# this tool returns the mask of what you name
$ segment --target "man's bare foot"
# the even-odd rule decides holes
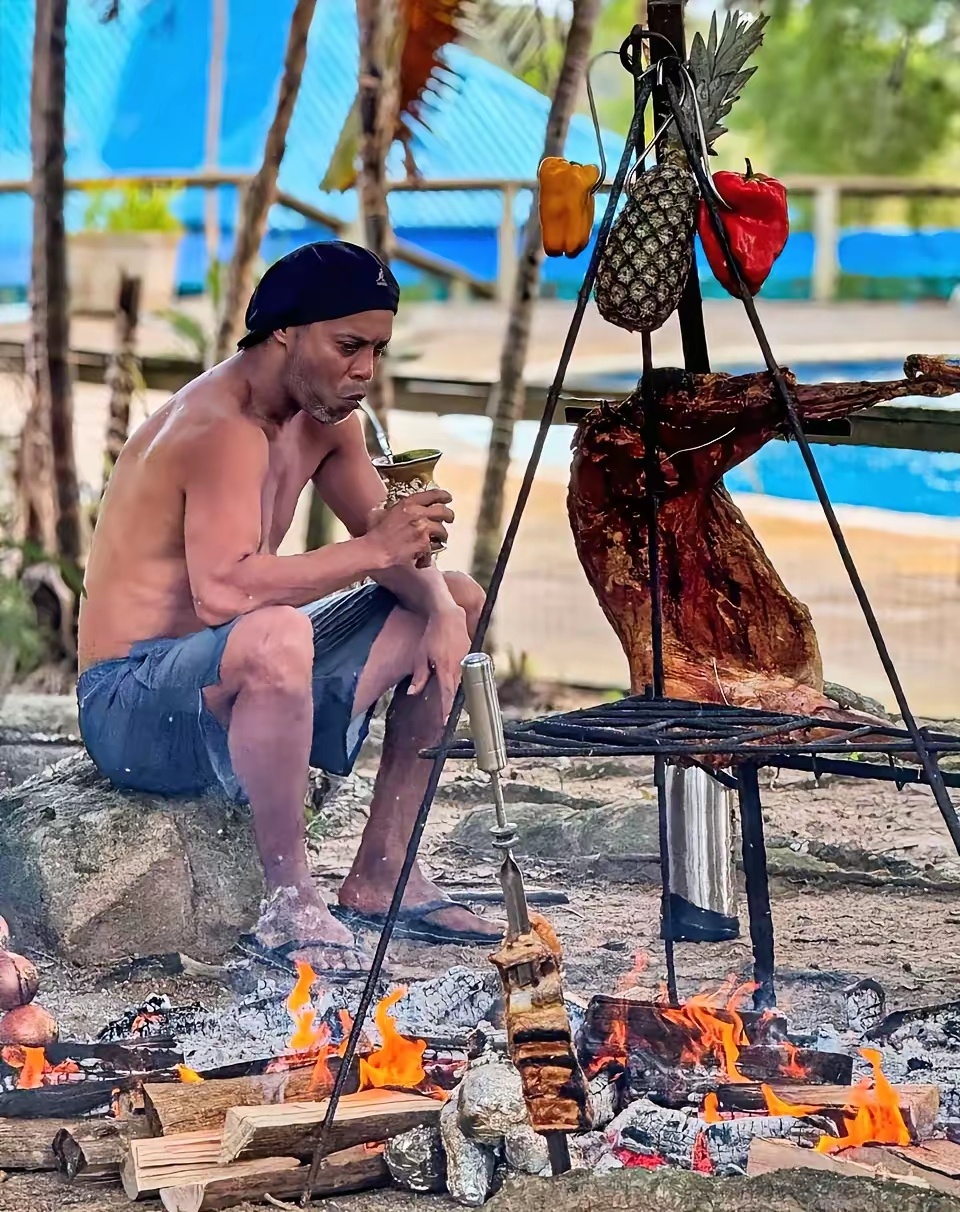
[[[471,940],[479,944],[497,945],[502,939],[505,925],[477,915],[466,908],[451,902],[430,910],[418,925],[426,935],[432,931],[478,936]],[[385,881],[375,884],[363,880],[360,875],[351,872],[339,891],[339,904],[345,908],[366,916],[381,917],[387,912],[393,893],[393,884]],[[413,925],[410,920],[421,906],[434,906],[449,899],[439,887],[425,877],[417,864],[412,873],[405,894],[403,904],[404,915],[408,924]],[[412,929],[408,935],[414,936]]]
[[[252,933],[259,944],[293,961],[300,960],[309,963],[319,975],[345,976],[368,970],[371,961],[357,946],[352,933],[335,919],[313,888],[305,889],[288,887],[276,889],[262,904],[260,917]]]

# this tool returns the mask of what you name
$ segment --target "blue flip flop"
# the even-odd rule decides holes
[[[429,919],[439,912],[453,908],[463,909],[462,905],[448,898],[443,898],[409,908],[400,908],[393,934],[395,938],[438,944],[482,945],[494,947],[499,946],[500,934],[488,935],[476,931],[460,930],[445,926],[441,923],[431,923]],[[339,904],[333,904],[328,906],[335,917],[353,931],[362,930],[381,931],[385,923],[386,914],[366,914]]]

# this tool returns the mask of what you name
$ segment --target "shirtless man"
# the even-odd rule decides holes
[[[318,243],[299,248],[270,267],[251,298],[239,352],[188,384],[132,435],[115,466],[102,506],[87,567],[80,621],[79,726],[97,768],[117,785],[166,795],[195,794],[215,785],[250,804],[268,892],[253,938],[264,949],[305,958],[330,977],[360,974],[367,962],[348,927],[378,924],[389,904],[431,764],[416,753],[439,738],[483,599],[482,589],[461,573],[442,573],[428,561],[432,539],[443,540],[453,516],[446,491],[424,492],[386,510],[384,487],[367,454],[357,409],[390,338],[400,292],[391,271],[367,251],[346,243]],[[380,768],[361,844],[332,915],[311,882],[305,849],[304,802],[310,763],[337,775],[350,772],[379,698],[395,687]],[[397,936],[490,945],[500,938],[495,925],[446,900],[418,868],[410,881]],[[310,480],[354,537],[306,554],[277,556],[302,490]]]

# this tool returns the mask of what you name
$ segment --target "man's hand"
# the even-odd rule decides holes
[[[398,566],[417,565],[419,561],[430,558],[432,543],[445,544],[448,538],[445,525],[454,522],[454,512],[447,506],[453,498],[447,491],[435,489],[406,496],[391,507],[379,507],[370,513],[365,538],[370,545],[381,569]]]
[[[460,681],[462,660],[469,650],[471,639],[467,628],[465,612],[458,606],[452,605],[432,613],[428,618],[421,641],[414,660],[413,674],[408,694],[421,694],[432,676],[436,675],[441,697],[441,709],[444,720],[448,716]]]

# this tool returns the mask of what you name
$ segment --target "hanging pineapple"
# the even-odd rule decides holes
[[[694,261],[694,236],[698,217],[699,188],[687,161],[675,124],[669,126],[660,163],[647,173],[637,172],[627,186],[625,204],[611,231],[598,268],[595,295],[599,311],[608,322],[633,332],[651,332],[661,327],[677,307]],[[736,12],[727,14],[721,35],[714,14],[706,43],[699,33],[694,37],[689,62],[708,151],[726,130],[721,124],[756,68],[745,69],[746,60],[759,48],[767,18],[748,20]],[[692,97],[683,106],[695,130]]]

